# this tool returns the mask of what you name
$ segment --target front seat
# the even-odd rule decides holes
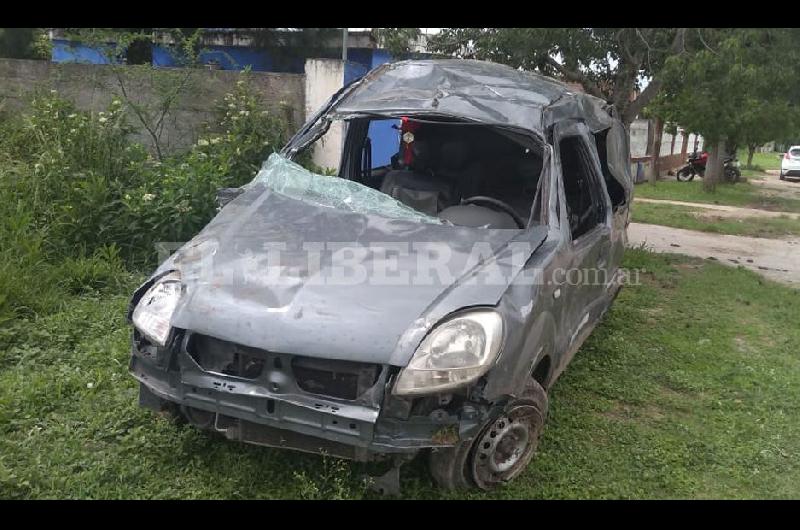
[[[507,212],[498,211],[482,206],[474,204],[461,205],[451,206],[440,213],[439,217],[457,226],[464,226],[478,228],[505,229],[515,229],[519,228],[517,224],[511,216]]]
[[[446,180],[436,177],[431,170],[433,163],[433,153],[428,144],[417,140],[412,147],[414,156],[410,169],[392,170],[385,175],[380,191],[421,212],[434,216],[453,202],[453,185]]]

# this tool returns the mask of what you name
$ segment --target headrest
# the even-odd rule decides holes
[[[445,143],[444,143],[441,149],[441,162],[444,169],[452,171],[462,169],[469,157],[469,150],[465,142],[455,141],[450,141]]]
[[[413,158],[411,164],[412,168],[418,171],[424,171],[431,168],[434,164],[435,153],[428,142],[417,140],[413,142],[412,147]]]

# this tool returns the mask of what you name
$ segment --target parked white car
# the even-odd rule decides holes
[[[780,177],[781,180],[785,180],[785,177],[800,177],[800,146],[791,146],[784,155],[781,162]]]

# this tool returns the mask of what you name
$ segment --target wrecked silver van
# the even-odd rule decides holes
[[[397,482],[399,466],[421,452],[428,455],[432,477],[442,488],[496,487],[521,473],[534,454],[548,408],[547,392],[618,294],[632,189],[627,135],[613,108],[596,98],[573,91],[555,80],[491,63],[465,60],[415,60],[383,65],[336,93],[278,154],[272,154],[252,181],[239,189],[220,190],[218,215],[194,238],[169,257],[133,295],[128,315],[133,324],[131,373],[140,383],[140,405],[157,410],[172,410],[193,424],[244,442],[332,455],[362,461],[384,459],[394,464],[388,476]],[[340,150],[337,177],[312,173],[296,162],[302,154],[323,144]],[[382,128],[391,156],[379,161],[376,131]]]

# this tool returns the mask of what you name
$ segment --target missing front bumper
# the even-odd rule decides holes
[[[135,342],[129,371],[140,383],[140,405],[161,411],[171,404],[207,413],[214,416],[213,426],[230,439],[254,444],[327,454],[360,461],[379,459],[387,455],[412,455],[423,448],[452,446],[475,435],[486,415],[487,410],[471,405],[447,409],[439,407],[397,415],[391,404],[383,402],[387,384],[387,370],[383,370],[368,393],[357,401],[330,398],[305,392],[291,376],[292,358],[276,367],[273,362],[256,381],[204,370],[185,350],[179,350],[159,360],[140,355]],[[276,388],[271,385],[276,381],[280,382]]]

